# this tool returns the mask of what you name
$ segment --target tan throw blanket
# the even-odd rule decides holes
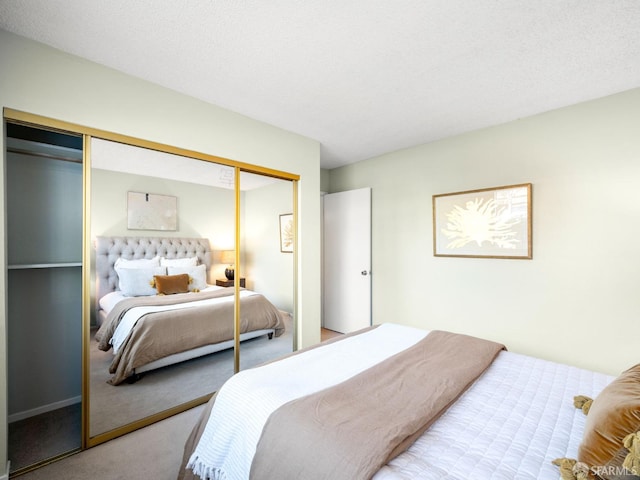
[[[194,473],[192,470],[186,468],[189,460],[201,437],[210,416],[216,398],[217,392],[215,392],[211,399],[207,403],[196,424],[191,431],[190,435],[185,443],[182,461],[177,480],[196,480],[202,478]],[[341,341],[345,339],[372,330],[380,325],[375,325],[357,331],[335,337],[324,342],[309,346],[265,363],[281,360],[290,356],[298,355],[334,342]]]
[[[405,450],[482,374],[504,347],[500,344],[464,335],[433,330],[426,338],[410,348],[336,386],[287,403],[272,413],[264,427],[251,468],[251,480],[312,480],[316,479],[347,480],[369,479],[387,462]]]
[[[139,319],[111,363],[109,371],[113,376],[108,382],[114,385],[121,383],[135,372],[135,369],[166,356],[199,347],[234,339],[234,301],[174,310],[162,311],[146,314]],[[211,298],[230,296],[234,295],[234,289],[231,288],[217,291],[160,296],[138,297],[123,300],[116,305],[96,334],[100,350],[108,351],[111,347],[109,341],[123,316],[131,307],[155,305],[171,305],[177,302],[186,303]],[[284,323],[281,318],[279,310],[262,295],[256,294],[241,298],[240,307],[240,333],[263,329],[274,328],[276,337],[284,333]]]

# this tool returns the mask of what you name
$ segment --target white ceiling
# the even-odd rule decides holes
[[[640,0],[252,0],[0,0],[0,28],[31,38],[62,50],[322,142],[322,168],[332,168],[404,148],[627,90],[640,86]]]
[[[92,168],[122,172],[143,176],[150,176],[234,190],[235,186],[234,171],[233,167],[193,159],[186,157],[101,139],[94,138],[91,147],[91,164]],[[240,179],[240,191],[252,190],[273,184],[279,180],[268,176],[254,174],[247,172],[241,172]]]

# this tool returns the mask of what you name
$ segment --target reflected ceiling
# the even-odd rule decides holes
[[[234,190],[234,167],[218,164],[214,164],[204,161],[195,161],[190,158],[163,152],[141,148],[133,149],[128,145],[110,141],[94,139],[91,152],[92,168],[115,171],[145,176],[150,176],[229,189]],[[259,175],[246,174],[242,176],[241,190],[250,190],[270,184],[277,180],[270,177]]]

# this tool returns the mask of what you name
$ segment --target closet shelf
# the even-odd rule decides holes
[[[57,268],[80,267],[82,266],[82,262],[67,262],[63,263],[51,263],[29,264],[13,264],[8,266],[8,270],[31,269],[38,269]]]

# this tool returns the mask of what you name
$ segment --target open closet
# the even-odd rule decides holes
[[[8,273],[8,449],[12,473],[80,449],[82,442],[82,255],[83,229],[83,166],[82,137],[10,123],[6,125],[6,166]]]

